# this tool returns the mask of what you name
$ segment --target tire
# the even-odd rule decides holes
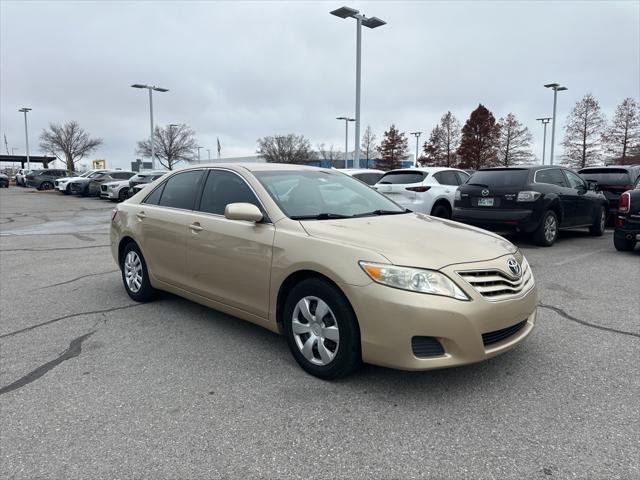
[[[133,241],[126,245],[121,258],[120,265],[123,283],[128,294],[134,301],[141,302],[148,302],[154,300],[158,294],[158,290],[152,287],[149,280],[149,276],[145,260],[139,248]]]
[[[307,373],[322,379],[329,380],[344,377],[356,370],[361,365],[361,348],[358,324],[349,302],[337,288],[325,280],[318,278],[311,278],[301,282],[292,289],[285,302],[283,317],[284,330],[291,353],[297,362]],[[320,320],[315,316],[320,307],[326,312]],[[306,304],[308,315],[304,314]]]
[[[614,235],[614,244],[615,248],[619,251],[624,251],[629,252],[634,250],[637,242],[635,239],[627,239],[618,237]]]
[[[53,185],[52,183],[48,181],[43,181],[38,189],[41,190],[49,190],[53,189]]]
[[[593,225],[589,229],[589,233],[593,236],[602,236],[605,230],[607,222],[607,210],[604,206],[600,206],[599,213],[594,220]]]
[[[557,239],[558,233],[558,221],[557,216],[554,211],[548,210],[543,216],[542,220],[538,228],[533,232],[533,241],[538,245],[546,247],[549,247],[553,245]]]
[[[128,189],[127,187],[123,187],[118,193],[118,201],[123,202],[121,201],[125,201],[128,197]]]
[[[432,208],[431,215],[432,216],[440,218],[451,219],[451,209],[446,205],[442,203],[436,205]]]

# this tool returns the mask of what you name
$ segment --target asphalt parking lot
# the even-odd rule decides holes
[[[563,233],[555,246],[543,249],[514,237],[534,269],[540,295],[539,323],[527,341],[512,351],[481,364],[432,372],[410,373],[368,366],[340,382],[325,382],[305,374],[292,359],[283,338],[258,327],[168,294],[151,304],[135,304],[127,297],[109,250],[108,223],[113,204],[96,199],[84,199],[12,187],[0,191],[0,453],[2,478],[480,478],[545,478],[640,479],[640,247],[630,254],[615,251],[610,230],[597,239],[582,231]]]

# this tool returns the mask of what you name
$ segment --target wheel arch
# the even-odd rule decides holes
[[[122,264],[122,260],[123,254],[125,249],[128,244],[133,243],[140,248],[136,241],[130,236],[126,235],[121,238],[119,243],[118,246],[118,264],[121,268]]]

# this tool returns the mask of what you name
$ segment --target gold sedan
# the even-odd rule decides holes
[[[121,270],[124,286],[131,299],[143,302],[152,300],[161,289],[284,334],[295,359],[308,373],[328,380],[351,373],[362,362],[408,370],[440,368],[482,361],[513,348],[532,331],[536,316],[537,295],[532,271],[519,249],[502,237],[477,228],[405,210],[365,184],[336,170],[280,164],[219,164],[174,171],[151,184],[114,210],[110,231],[112,253]]]

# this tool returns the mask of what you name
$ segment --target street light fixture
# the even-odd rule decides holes
[[[355,120],[355,147],[354,162],[359,165],[360,155],[360,102],[361,80],[361,26],[373,29],[385,25],[386,22],[376,17],[372,17],[368,18],[357,10],[349,7],[344,6],[330,12],[333,15],[344,19],[348,18],[352,18],[356,19],[357,26],[356,55],[356,97]]]
[[[419,149],[419,137],[421,136],[422,132],[410,132],[410,134],[415,136],[416,138],[416,152],[414,162],[414,166],[418,167],[417,166]]]
[[[25,131],[26,150],[27,164],[27,170],[30,170],[30,164],[29,147],[28,132],[27,113],[33,109],[30,108],[24,107],[20,109],[17,111],[24,113]]]
[[[168,89],[160,87],[147,85],[143,84],[134,84],[130,86],[139,89],[148,89],[149,93],[150,117],[150,139],[151,157],[152,169],[156,170],[155,169],[155,163],[154,132],[153,109],[152,91],[165,92],[169,91]]]
[[[348,126],[349,122],[351,122],[355,121],[355,119],[343,116],[339,117],[336,117],[337,120],[344,120],[345,122],[345,146],[344,167],[347,168],[348,166],[347,162],[348,154]],[[354,168],[355,166],[355,160],[354,162]],[[359,168],[359,164],[358,162],[358,166]]]
[[[544,127],[543,140],[543,146],[542,165],[546,164],[545,163],[546,142],[546,135],[547,125],[551,119],[551,117],[545,117],[541,118],[537,118],[536,121],[541,121]]]
[[[552,127],[551,147],[550,154],[550,165],[553,165],[554,155],[555,138],[556,122],[557,91],[563,91],[568,90],[567,87],[561,86],[557,83],[552,83],[548,84],[545,84],[544,87],[553,89],[554,93],[553,114],[552,118],[553,122]]]

